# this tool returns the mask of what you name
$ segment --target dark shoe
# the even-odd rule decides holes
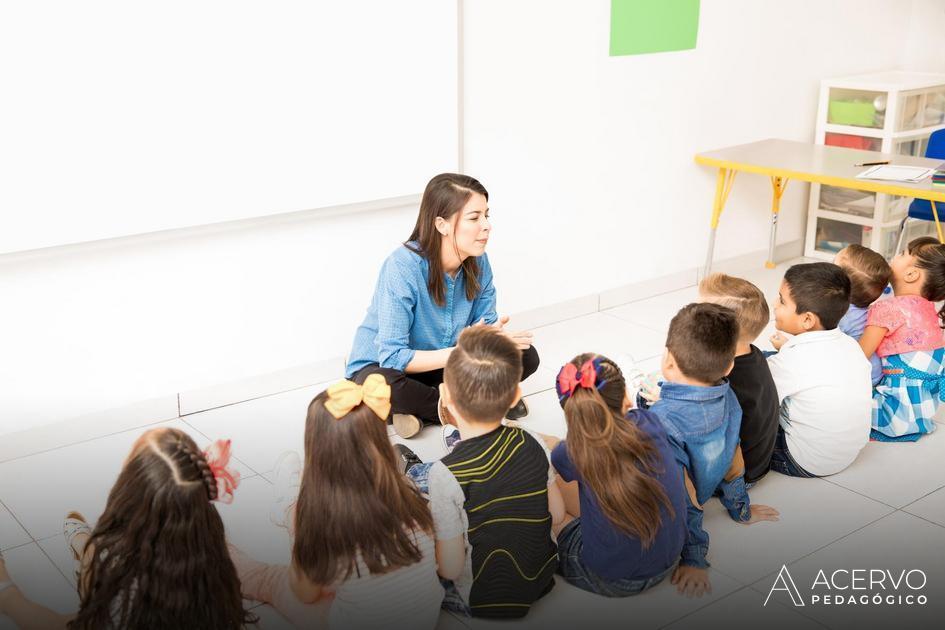
[[[409,469],[415,465],[424,463],[422,461],[411,449],[404,445],[399,443],[393,445],[399,461],[401,464],[401,473],[406,474]]]
[[[509,420],[518,420],[528,415],[529,411],[524,399],[520,399],[518,403],[514,406],[506,413],[505,418]]]
[[[419,433],[422,428],[422,423],[416,416],[409,414],[398,414],[394,413],[392,419],[392,423],[395,431],[400,438],[408,439]]]

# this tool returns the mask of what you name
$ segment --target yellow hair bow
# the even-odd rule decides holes
[[[327,390],[328,399],[324,403],[325,408],[339,421],[358,405],[362,403],[368,406],[381,420],[386,421],[391,409],[390,395],[391,389],[381,374],[371,374],[365,380],[364,385],[359,385],[349,380],[342,380],[330,386]]]

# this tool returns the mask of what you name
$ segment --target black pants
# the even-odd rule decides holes
[[[439,386],[443,381],[443,368],[427,372],[407,374],[401,371],[389,368],[383,368],[376,364],[370,364],[361,369],[352,376],[351,380],[361,385],[370,374],[381,374],[391,387],[392,413],[415,415],[426,423],[438,423]],[[522,352],[522,380],[533,374],[539,366],[540,360],[536,349],[532,346]]]

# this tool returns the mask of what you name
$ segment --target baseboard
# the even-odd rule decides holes
[[[0,443],[0,462],[192,414],[341,378],[344,372],[344,359],[340,356],[316,362],[159,398],[4,435]],[[691,268],[658,278],[642,281],[512,314],[516,328],[531,329],[578,317],[695,285],[702,274],[702,268]],[[732,258],[716,261],[712,270],[737,272],[751,266],[763,266],[768,252],[760,250]],[[803,253],[803,239],[777,245],[776,261],[800,257]]]
[[[344,357],[335,357],[329,359],[268,373],[257,375],[243,379],[180,393],[179,397],[180,417],[208,410],[333,380],[341,379],[344,375]]]
[[[746,268],[763,267],[767,261],[767,249],[753,251],[742,255],[713,262],[711,272],[736,273]],[[803,257],[804,251],[804,238],[776,245],[773,262],[777,263],[795,258]],[[700,266],[697,270],[697,275],[700,282],[704,274],[704,270]]]
[[[639,282],[608,290],[600,294],[600,310],[604,310],[625,304],[645,299],[692,286],[697,283],[696,270],[692,268],[661,277]]]
[[[6,461],[121,432],[177,418],[179,414],[178,405],[178,398],[176,394],[148,400],[121,407],[85,415],[4,435],[0,441],[0,462]]]

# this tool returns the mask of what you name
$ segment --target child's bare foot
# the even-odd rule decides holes
[[[671,579],[671,583],[677,586],[677,592],[690,598],[695,597],[700,597],[704,594],[711,593],[711,585],[709,579],[708,569],[679,565],[674,572]]]
[[[776,509],[770,506],[758,504],[753,504],[750,506],[751,516],[749,520],[741,523],[748,525],[763,521],[779,521],[779,511]]]

